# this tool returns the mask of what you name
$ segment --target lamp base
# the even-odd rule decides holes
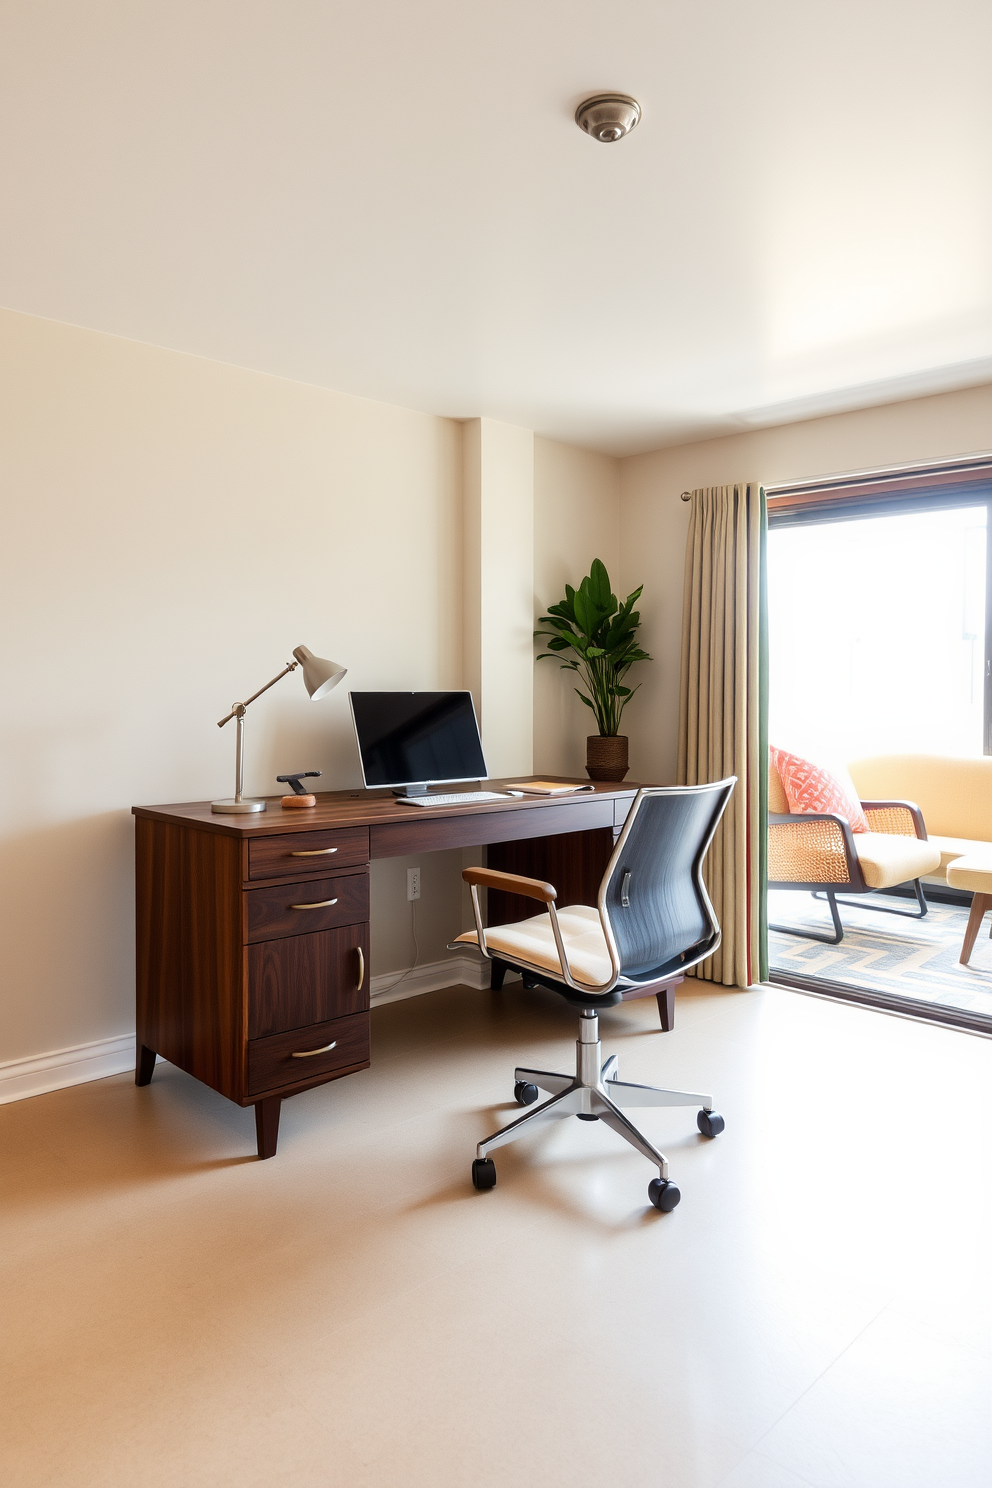
[[[267,809],[267,803],[263,800],[256,800],[246,799],[239,801],[232,798],[214,801],[210,804],[212,812],[220,814],[242,814],[263,812]]]

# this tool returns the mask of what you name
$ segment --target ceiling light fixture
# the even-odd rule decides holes
[[[641,116],[640,105],[632,96],[617,93],[611,93],[592,96],[584,100],[575,111],[575,123],[586,133],[603,143],[610,143],[622,139],[637,125]]]

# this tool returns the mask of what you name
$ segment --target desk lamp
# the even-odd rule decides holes
[[[304,682],[311,700],[316,701],[324,697],[346,674],[346,669],[335,662],[316,657],[306,646],[297,646],[293,652],[294,660],[261,688],[244,702],[236,702],[227,716],[218,722],[218,727],[224,727],[232,718],[236,719],[236,764],[235,793],[233,798],[211,802],[211,811],[221,814],[257,813],[266,810],[266,801],[243,798],[244,718],[248,706],[284,676],[302,666]]]

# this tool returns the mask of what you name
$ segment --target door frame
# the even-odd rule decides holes
[[[992,755],[992,453],[910,467],[889,467],[800,482],[766,486],[768,530],[785,527],[983,504],[987,507],[983,719],[983,753]],[[797,974],[769,971],[769,981],[811,994],[866,1006],[923,1021],[933,1022],[988,1036],[992,1035],[992,1017],[971,1010],[928,1004],[917,999]],[[762,889],[767,899],[767,882]]]

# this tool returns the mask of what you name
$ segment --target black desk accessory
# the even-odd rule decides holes
[[[320,777],[322,772],[318,770],[313,770],[278,776],[277,782],[291,785],[292,794],[282,797],[281,805],[285,809],[305,809],[316,806],[316,797],[305,790],[301,783],[304,778],[315,778]]]

